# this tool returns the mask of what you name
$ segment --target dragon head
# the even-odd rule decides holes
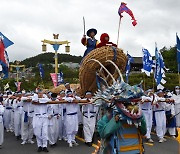
[[[142,84],[134,85],[132,86],[124,82],[122,75],[120,71],[115,63],[109,60],[107,62],[111,63],[119,73],[119,76],[116,81],[115,79],[111,73],[98,61],[97,61],[101,66],[102,67],[101,70],[103,68],[112,79],[113,83],[110,85],[106,82],[105,78],[101,77],[99,72],[96,74],[97,80],[98,91],[96,92],[94,97],[95,99],[96,100],[101,99],[105,101],[94,101],[96,105],[97,104],[100,102],[99,106],[100,105],[105,104],[113,108],[113,110],[117,113],[118,113],[126,119],[127,119],[130,124],[133,122],[134,122],[134,124],[138,123],[139,119],[143,118],[142,117],[142,113],[139,107],[139,103],[141,99],[141,96],[145,94],[144,93],[140,85]]]

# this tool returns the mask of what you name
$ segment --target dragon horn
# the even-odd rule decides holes
[[[111,101],[102,97],[97,97],[99,98],[95,98],[95,99],[91,101],[92,104],[96,101],[100,99],[103,100],[108,103],[111,103]]]
[[[98,61],[99,60],[93,59],[91,59],[87,62],[93,61],[97,62],[105,71],[109,74],[113,81],[113,83],[116,82],[116,81],[113,76],[103,65],[103,64]]]
[[[114,64],[114,66],[118,72],[119,76],[121,77],[121,81],[125,82],[124,81],[124,80],[121,72],[117,65],[112,61],[111,60],[107,60],[106,62],[110,62],[113,66]]]

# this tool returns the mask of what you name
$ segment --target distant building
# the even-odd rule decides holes
[[[34,78],[35,77],[35,73],[30,72],[32,71],[32,68],[26,68],[26,70],[24,71],[19,71],[18,74],[18,78],[21,79],[23,78],[26,79]],[[9,78],[12,78],[16,79],[17,77],[17,72],[9,72]]]
[[[134,61],[134,63],[131,63],[131,71],[136,72],[141,72],[141,70],[143,67],[142,57],[133,57]]]
[[[80,64],[78,63],[66,62],[62,62],[61,65],[64,65],[68,67],[73,69],[81,67],[80,66]]]

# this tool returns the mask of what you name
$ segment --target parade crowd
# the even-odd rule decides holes
[[[14,93],[10,91],[2,93],[0,99],[0,148],[3,148],[4,136],[4,130],[8,133],[13,133],[18,140],[22,140],[21,145],[30,144],[34,144],[33,138],[34,134],[37,142],[38,152],[42,151],[46,152],[50,151],[47,148],[48,144],[52,147],[56,146],[58,140],[63,140],[67,142],[69,147],[78,146],[78,144],[75,139],[80,124],[83,124],[83,132],[86,146],[92,146],[93,136],[98,121],[102,116],[104,114],[100,107],[90,103],[78,103],[83,100],[90,102],[93,98],[93,94],[90,90],[85,93],[83,98],[77,95],[75,90],[71,88],[69,83],[65,83],[66,90],[61,90],[58,94],[45,91],[38,89],[33,93],[23,91]],[[139,106],[142,111],[146,121],[147,132],[146,135],[147,142],[153,143],[154,142],[151,137],[152,130],[155,130],[160,143],[165,142],[164,134],[165,135],[167,131],[174,139],[176,135],[176,127],[180,127],[180,87],[176,86],[173,92],[166,90],[159,90],[155,92],[151,89],[145,91],[145,95],[143,96]],[[62,102],[60,103],[47,103],[49,102]]]

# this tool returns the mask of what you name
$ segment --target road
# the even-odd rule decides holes
[[[38,153],[37,150],[37,146],[35,142],[35,144],[31,144],[21,145],[21,141],[17,141],[15,137],[14,137],[12,133],[5,133],[5,139],[4,144],[2,149],[0,149],[0,154],[29,154]],[[162,143],[158,143],[157,137],[154,135],[152,135],[153,140],[155,141],[154,144],[152,144],[144,143],[145,149],[145,154],[178,154],[178,142],[174,139],[168,137],[167,140],[167,142]],[[57,146],[53,148],[49,147],[48,146],[49,152],[51,154],[91,154],[94,150],[96,148],[92,147],[87,147],[82,140],[77,140],[79,144],[79,146],[71,148],[69,148],[67,143],[63,141],[58,141],[58,142]],[[41,152],[42,154],[45,152]]]

